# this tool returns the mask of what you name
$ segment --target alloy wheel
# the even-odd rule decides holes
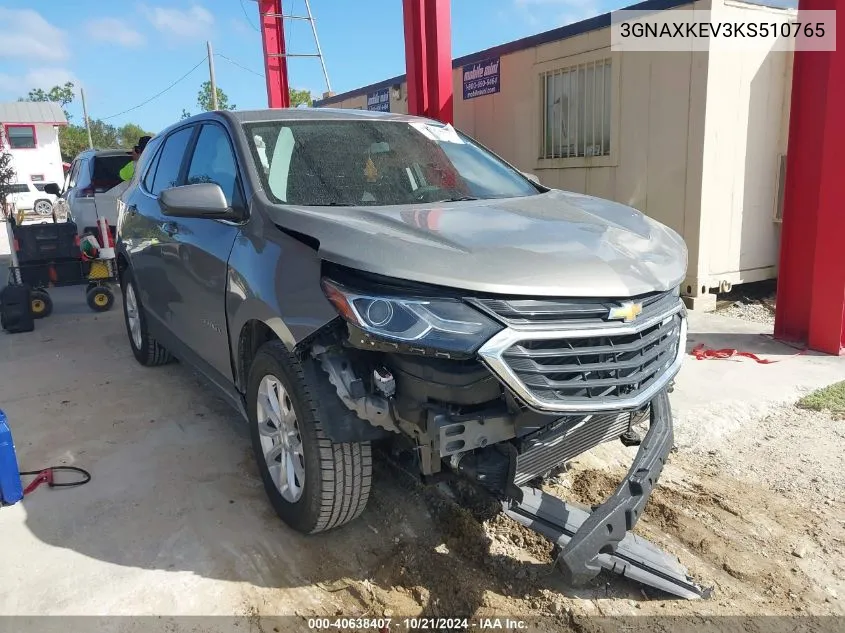
[[[272,480],[285,500],[294,504],[301,498],[305,484],[304,453],[296,415],[290,397],[282,384],[275,376],[267,375],[262,379],[258,389],[256,415],[263,456]]]
[[[138,306],[134,290],[133,283],[128,283],[126,289],[126,315],[130,330],[133,344],[140,351],[142,343],[140,314],[139,313]]]

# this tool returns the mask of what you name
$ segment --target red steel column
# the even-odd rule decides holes
[[[425,22],[427,73],[427,116],[445,123],[453,124],[453,94],[452,71],[450,13],[450,0],[425,0]]]
[[[408,114],[424,116],[427,108],[427,69],[424,0],[403,0],[403,19],[404,23]]]
[[[805,343],[812,349],[832,354],[841,354],[845,345],[845,192],[845,116],[845,29],[838,25],[836,51],[796,51],[794,60],[784,203],[775,326],[775,338]],[[823,10],[844,9],[838,15],[845,15],[845,0],[800,0],[798,22],[801,10]]]
[[[264,55],[268,102],[269,108],[289,108],[289,93],[287,64],[285,54],[285,39],[281,0],[258,0],[260,25]]]
[[[447,123],[453,123],[452,59],[451,53],[450,0],[403,0],[403,13],[405,36],[406,74],[408,97],[408,110],[410,114],[429,117]]]

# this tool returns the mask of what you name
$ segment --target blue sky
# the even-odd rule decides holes
[[[0,101],[13,101],[35,87],[47,88],[69,80],[84,87],[91,118],[108,118],[110,123],[136,122],[155,132],[179,118],[183,108],[196,113],[196,95],[201,83],[208,78],[207,64],[201,64],[192,74],[157,99],[125,114],[120,114],[155,95],[182,76],[206,56],[206,39],[214,46],[217,82],[239,109],[267,107],[261,41],[257,30],[258,8],[254,0],[142,0],[134,2],[105,2],[101,0],[4,0],[0,9]],[[310,0],[333,91],[342,92],[405,72],[401,0]],[[452,0],[452,54],[458,56],[633,4],[635,0]],[[289,61],[289,80],[293,87],[310,89],[317,98],[326,88],[318,59],[306,58]],[[288,52],[315,52],[308,22],[288,21],[286,32]],[[283,0],[285,13],[304,14],[305,0]],[[81,105],[70,108],[76,122],[81,120]]]

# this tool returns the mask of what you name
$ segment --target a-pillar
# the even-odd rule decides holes
[[[282,0],[258,0],[259,12],[259,21],[264,52],[265,72],[268,100],[268,107],[273,108],[289,108],[288,72],[286,58],[284,23],[282,15]]]
[[[845,153],[845,25],[837,25],[836,51],[796,51],[794,58],[784,203],[775,324],[775,338],[808,345],[813,350],[840,355],[845,345]],[[839,15],[845,16],[845,0],[800,0],[797,22],[802,22],[802,11],[844,9]]]

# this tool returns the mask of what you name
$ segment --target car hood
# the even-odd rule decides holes
[[[685,278],[687,263],[687,248],[678,234],[628,206],[595,197],[555,190],[528,197],[405,206],[303,207],[271,204],[267,207],[272,221],[279,226],[318,239],[321,258],[344,266],[389,277],[483,293],[535,296],[585,296],[615,298],[673,289]]]

